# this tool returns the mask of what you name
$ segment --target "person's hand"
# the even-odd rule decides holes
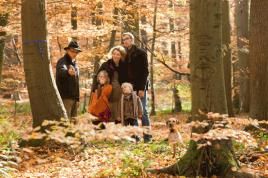
[[[71,64],[68,69],[68,71],[69,75],[74,76],[76,72],[75,73],[75,69]]]
[[[143,90],[139,90],[138,92],[138,96],[141,98],[145,97],[144,96],[144,91]]]

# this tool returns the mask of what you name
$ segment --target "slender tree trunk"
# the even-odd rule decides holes
[[[1,85],[2,77],[2,71],[4,56],[5,40],[6,32],[2,31],[1,33],[0,31],[0,83]],[[8,21],[8,14],[6,13],[2,14],[1,12],[0,15],[0,27],[3,27],[7,25]]]
[[[109,46],[109,50],[114,46],[116,38],[116,30],[118,22],[118,18],[119,10],[117,7],[114,7],[113,14],[113,18],[114,22],[113,23],[114,27],[112,28],[114,28],[111,33],[110,43]]]
[[[21,66],[22,63],[21,58],[20,58],[18,50],[16,45],[15,38],[14,36],[12,39],[11,39],[14,50],[15,53],[18,61],[18,65],[19,63]]]
[[[5,36],[0,36],[0,83],[1,85],[2,77],[2,73],[3,63],[4,55],[5,41]]]
[[[199,110],[215,112],[225,114],[227,113],[227,108],[225,90],[225,86],[223,73],[222,50],[222,40],[221,11],[221,3],[217,1],[211,0],[192,0],[190,14],[190,57],[191,79],[192,85],[191,89],[192,93],[192,114],[196,114]]]
[[[97,26],[101,26],[103,23],[102,17],[103,13],[103,5],[102,1],[101,1],[97,2],[97,3],[94,9],[94,12],[91,14],[93,18],[92,19],[92,24]]]
[[[238,65],[239,81],[240,94],[241,110],[243,112],[249,112],[250,95],[249,92],[249,52],[248,48],[249,28],[249,0],[238,0],[234,2],[236,2],[235,11],[235,15],[236,19],[235,20],[237,28],[237,36],[238,58]]]
[[[76,6],[72,6],[71,9],[71,25],[73,30],[77,30],[77,7]]]
[[[224,74],[225,86],[226,94],[226,98],[227,104],[228,114],[230,117],[234,116],[232,104],[232,70],[231,51],[230,45],[231,39],[230,29],[229,4],[229,0],[223,0],[222,5],[222,40],[224,52],[223,51],[223,56]]]
[[[45,0],[23,0],[22,3],[21,13],[22,15],[22,36],[23,50],[24,68],[26,81],[30,100],[31,108],[33,119],[33,127],[40,126],[44,120],[58,120],[62,117],[67,118],[66,112],[61,99],[53,76],[51,64],[49,58],[49,53],[47,43],[46,15],[46,5]],[[35,20],[34,20],[30,17],[35,17]]]
[[[148,41],[147,31],[145,29],[141,29],[140,33],[141,35],[141,40],[142,42],[141,47],[147,51],[147,47]],[[145,24],[149,23],[147,21],[146,14],[143,14],[141,17],[141,24],[145,25]],[[145,9],[148,7],[145,5],[144,5],[141,7]]]
[[[268,5],[268,1],[259,0],[251,1],[250,14],[250,51],[249,55],[250,67],[250,117],[258,119],[264,119],[268,120],[268,100],[267,96],[268,88],[268,52],[267,48],[268,44],[268,10],[267,12]]]
[[[122,10],[123,20],[123,32],[130,32],[137,38],[139,38],[139,19],[138,4],[136,0],[123,0],[124,3],[126,8]],[[137,40],[136,39],[135,44],[138,46],[140,46],[140,42]]]
[[[178,45],[178,50],[179,60],[183,59],[182,58],[182,54],[181,43],[179,40]]]
[[[153,23],[153,34],[152,47],[150,66],[150,76],[151,92],[151,115],[155,115],[156,114],[155,107],[155,99],[154,82],[154,69],[153,65],[154,61],[154,51],[155,47],[156,31],[156,24],[157,14],[158,0],[155,0],[154,14]]]

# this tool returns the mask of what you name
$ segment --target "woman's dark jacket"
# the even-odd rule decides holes
[[[125,65],[120,59],[119,64],[117,67],[116,65],[112,59],[109,59],[109,60],[103,63],[100,67],[93,79],[93,82],[92,91],[96,91],[94,90],[97,89],[98,85],[97,80],[97,76],[99,72],[103,70],[107,71],[108,74],[110,79],[110,83],[111,83],[113,79],[114,73],[116,70],[118,73],[118,79],[120,84],[121,84],[127,80],[126,75],[126,69],[127,69]]]

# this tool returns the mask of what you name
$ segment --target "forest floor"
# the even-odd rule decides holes
[[[174,115],[169,114],[167,115],[160,115],[152,117],[152,128],[153,142],[149,143],[140,142],[136,143],[121,140],[117,141],[93,141],[89,144],[80,152],[73,152],[63,146],[58,147],[51,145],[47,145],[40,147],[31,147],[19,148],[18,160],[19,164],[16,171],[12,173],[12,177],[34,178],[61,177],[71,178],[94,177],[173,177],[166,175],[160,175],[148,174],[145,170],[148,168],[161,168],[175,163],[185,152],[186,148],[180,148],[181,154],[177,153],[176,158],[172,158],[172,152],[170,147],[167,142],[168,129],[165,123],[166,119]],[[267,135],[259,133],[254,135],[258,144],[258,148],[252,148],[248,147],[242,143],[234,142],[237,159],[241,161],[241,165],[243,169],[247,169],[260,170],[268,176],[268,157],[267,152],[255,158],[251,155],[255,152],[260,152],[268,143]],[[15,117],[10,117],[9,125],[5,128],[7,133],[12,131],[18,135],[17,139],[21,136],[30,132],[31,118],[28,116],[20,116]],[[180,123],[178,127],[185,143],[189,143],[191,127],[185,122],[189,114],[181,113],[175,116],[180,119]],[[247,122],[247,118],[231,118],[233,122],[233,129],[243,129]],[[87,119],[88,114],[85,114],[80,117],[80,120]]]
[[[185,144],[188,145],[191,133],[191,128],[190,124],[186,122],[188,115],[187,113],[181,113],[173,115],[168,112],[151,117],[152,127],[153,142],[149,143],[142,143],[144,142],[135,143],[124,140],[113,141],[109,140],[107,141],[93,140],[85,144],[82,150],[77,151],[70,149],[63,145],[57,145],[53,143],[37,147],[32,147],[16,148],[17,152],[15,153],[18,166],[12,166],[17,169],[10,172],[11,177],[28,178],[67,177],[65,178],[97,177],[172,177],[167,175],[161,175],[147,174],[146,168],[161,168],[175,163],[185,152],[188,147],[180,147],[180,154],[177,153],[176,158],[172,158],[172,151],[167,141],[168,133],[168,129],[166,123],[167,118],[174,116],[178,118],[180,122],[178,128],[183,138]],[[24,78],[22,70],[11,67],[5,70],[5,79],[0,88],[0,176],[4,176],[2,172],[6,171],[1,161],[6,158],[1,156],[7,153],[12,155],[12,144],[17,145],[18,141],[22,137],[31,133],[31,113],[29,103],[27,99],[27,90],[25,89]],[[242,169],[246,169],[259,170],[268,176],[268,157],[267,150],[265,153],[265,148],[268,144],[268,136],[267,132],[251,132],[252,136],[256,139],[257,147],[252,147],[234,140],[234,145],[236,156],[240,162]],[[242,115],[236,118],[231,118],[233,130],[243,130],[249,121],[247,116]],[[160,93],[158,99],[160,103],[171,103],[170,96],[165,95],[166,90]],[[10,99],[12,94],[19,90],[22,98],[17,102]],[[187,89],[181,88],[180,92],[182,96],[188,96]],[[80,116],[80,120],[88,120],[88,114],[84,114]],[[189,108],[188,103],[183,101],[186,105],[182,108]],[[171,104],[167,106],[158,106],[162,108],[169,108]],[[186,85],[180,85],[183,87],[189,87]]]

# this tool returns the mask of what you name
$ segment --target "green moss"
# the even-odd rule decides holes
[[[189,177],[194,176],[198,176],[200,175],[208,177],[215,175],[225,176],[230,171],[232,167],[238,168],[237,162],[235,160],[234,156],[231,151],[228,141],[223,141],[218,144],[217,141],[209,147],[205,147],[197,150],[197,143],[193,141],[190,141],[189,147],[187,151],[183,157],[175,164],[160,170],[158,172],[171,174],[176,175],[181,175]]]

